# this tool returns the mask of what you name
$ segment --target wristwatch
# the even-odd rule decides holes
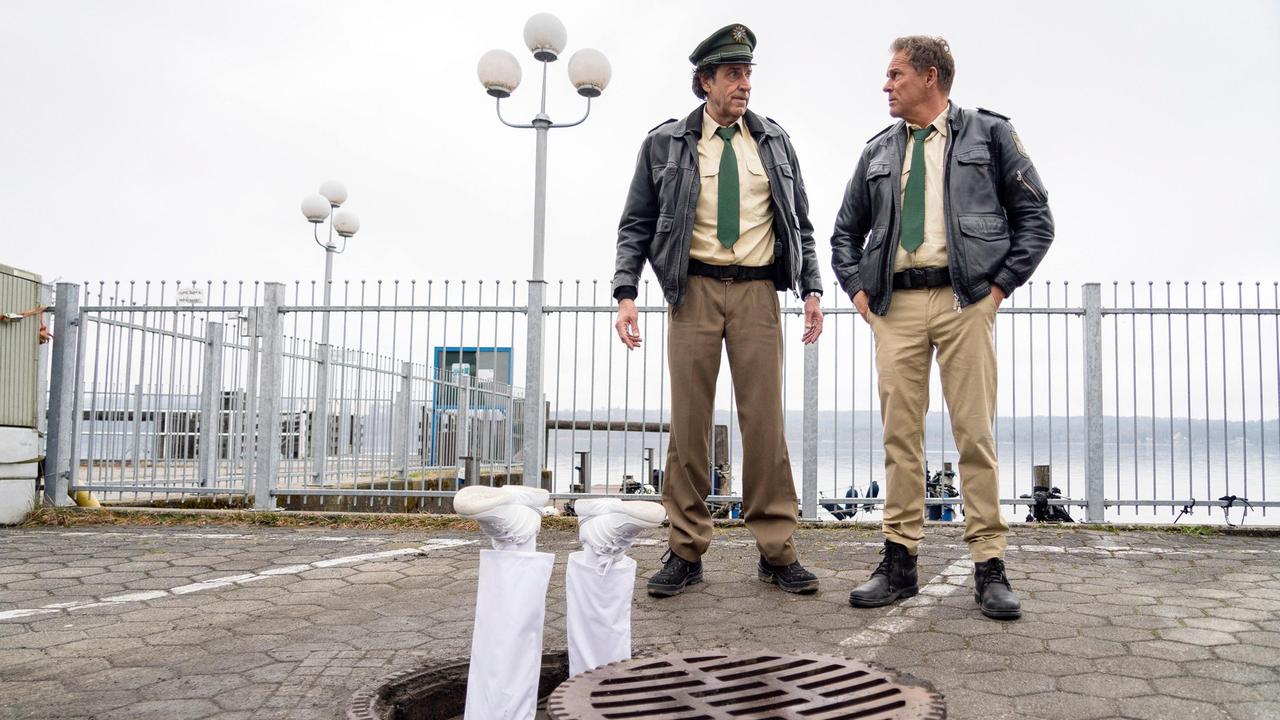
[[[810,291],[804,294],[802,298],[803,301],[807,301],[811,297],[816,297],[820,300],[822,296],[822,293],[815,291]]]

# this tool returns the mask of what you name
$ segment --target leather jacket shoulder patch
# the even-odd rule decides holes
[[[649,129],[646,134],[649,134],[670,123],[676,122],[676,118],[670,118]]]
[[[1001,119],[1007,121],[1012,120],[1007,116],[991,110],[982,107],[978,107],[977,110],[981,113],[993,116]]]

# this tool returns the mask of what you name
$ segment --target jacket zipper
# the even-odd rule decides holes
[[[944,210],[947,248],[948,252],[948,262],[951,272],[954,304],[953,308],[958,314],[962,309],[962,305],[958,291],[958,283],[962,280],[967,283],[967,275],[962,275],[960,271],[963,266],[962,259],[958,257],[963,251],[954,241],[954,234],[952,230],[951,194],[949,190],[950,174],[952,164],[953,152],[957,134],[954,128],[947,138],[944,165]]]
[[[1043,199],[1039,192],[1025,179],[1022,170],[1018,170],[1016,173],[1016,179],[1032,196],[1036,201],[1042,203]]]

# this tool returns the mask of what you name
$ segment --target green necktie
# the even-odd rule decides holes
[[[900,238],[901,245],[909,253],[916,251],[923,243],[925,218],[925,160],[924,143],[935,129],[932,125],[925,128],[911,131],[914,142],[914,146],[908,180],[903,200],[903,217]]]
[[[725,140],[719,167],[717,221],[717,238],[725,248],[731,248],[739,238],[740,228],[740,210],[738,165],[731,141],[737,128],[736,124],[729,127],[721,127],[716,130],[716,135]]]

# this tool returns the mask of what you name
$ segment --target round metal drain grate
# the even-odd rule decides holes
[[[812,654],[789,655],[761,652],[711,651],[671,653],[616,663],[571,678],[553,691],[547,706],[551,720],[589,720],[651,718],[674,720],[713,720],[725,718],[750,718],[774,720],[887,720],[894,719],[941,720],[947,716],[942,696],[925,682],[886,669],[844,658]]]

